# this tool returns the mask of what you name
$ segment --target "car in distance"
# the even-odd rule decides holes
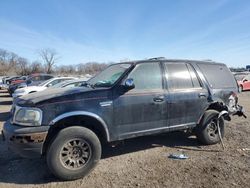
[[[250,90],[250,73],[246,73],[248,72],[244,73],[237,73],[234,75],[236,79],[239,86],[239,90],[241,91]]]
[[[225,131],[224,120],[230,120],[232,115],[244,116],[241,106],[237,104],[237,97],[238,87],[235,79],[225,64],[213,62],[185,60],[169,60],[161,58],[152,58],[154,59],[113,64],[97,75],[86,82],[83,87],[67,88],[59,88],[51,90],[46,90],[21,97],[13,106],[11,119],[4,124],[3,134],[10,149],[25,157],[36,157],[45,156],[49,168],[56,177],[65,180],[71,180],[83,177],[93,169],[101,158],[102,150],[101,143],[118,141],[135,137],[162,133],[179,130],[192,130],[196,135],[199,141],[204,144],[215,144],[219,142]]]
[[[50,88],[50,89],[61,88],[69,88],[78,87],[85,86],[86,83],[88,79],[84,78],[85,79],[80,78],[79,79],[66,81],[59,83],[51,87]]]
[[[21,89],[16,89],[12,96],[14,97],[12,98],[14,98],[26,95],[32,93],[45,90],[46,89],[50,87],[52,87],[57,84],[62,82],[72,80],[77,78],[71,77],[55,77],[57,78],[52,78],[42,83],[37,86],[31,86],[20,88]]]
[[[9,90],[10,95],[12,95],[15,91],[16,89],[25,87],[30,86],[36,86],[47,80],[48,80],[54,77],[54,76],[47,74],[35,73],[37,74],[33,74],[29,76],[28,77],[25,81],[14,84],[9,85],[8,92]]]

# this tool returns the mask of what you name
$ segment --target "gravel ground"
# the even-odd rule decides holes
[[[232,121],[226,124],[226,132],[224,140],[226,148],[224,152],[220,144],[209,146],[203,146],[199,144],[194,136],[189,136],[181,132],[177,132],[154,136],[142,137],[125,141],[115,147],[107,146],[103,147],[103,155],[101,160],[97,167],[86,177],[75,181],[66,182],[62,182],[55,179],[46,166],[45,159],[24,159],[8,150],[4,142],[0,140],[0,188],[17,187],[42,187],[46,188],[53,187],[67,188],[80,187],[144,187],[241,187],[249,187],[250,181],[250,124],[249,119],[234,117]],[[0,91],[0,132],[4,123],[8,118],[12,101],[6,91]],[[250,118],[250,92],[245,92],[240,95],[240,104],[244,105],[248,117]],[[190,158],[186,160],[174,160],[167,158],[170,153],[186,153]]]

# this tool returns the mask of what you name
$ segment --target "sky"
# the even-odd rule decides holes
[[[241,67],[250,64],[250,0],[244,0],[124,0],[24,0],[0,0],[0,48],[14,52],[23,57],[27,58],[31,61],[40,60],[38,50],[45,48],[51,48],[56,50],[60,57],[57,64],[66,65],[90,62],[113,62],[125,60],[135,60],[156,57],[161,57],[183,59],[193,59],[200,60],[209,59],[224,63],[231,67]]]

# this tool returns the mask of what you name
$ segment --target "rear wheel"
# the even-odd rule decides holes
[[[89,173],[99,161],[101,157],[101,145],[99,140],[95,133],[88,129],[83,127],[73,126],[75,127],[69,127],[64,129],[60,131],[56,137],[52,142],[48,150],[47,155],[47,163],[49,168],[56,177],[63,180],[72,180],[77,179],[83,177]]]
[[[218,127],[218,122],[219,124],[220,130],[222,138],[223,138],[224,134],[224,121],[223,117],[220,117],[219,121],[218,118],[219,112],[214,110],[209,110],[207,111],[206,111],[202,119],[200,124],[197,126],[196,131],[196,135],[199,141],[204,144],[208,145],[215,144],[219,142],[220,142]]]

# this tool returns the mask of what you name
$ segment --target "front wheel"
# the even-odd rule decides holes
[[[224,118],[222,117],[220,117],[219,121],[218,118],[219,112],[214,110],[210,110],[206,111],[199,125],[197,125],[196,131],[196,135],[199,141],[204,144],[209,145],[219,143],[220,141],[219,133],[218,128],[218,123],[219,123],[220,130],[222,139],[224,135]]]
[[[95,166],[101,158],[101,145],[99,140],[95,133],[88,129],[83,127],[76,126],[72,127],[69,127],[61,130],[56,137],[52,142],[48,150],[47,155],[47,164],[49,168],[54,175],[60,179],[65,180],[73,180],[81,178],[88,174]]]

